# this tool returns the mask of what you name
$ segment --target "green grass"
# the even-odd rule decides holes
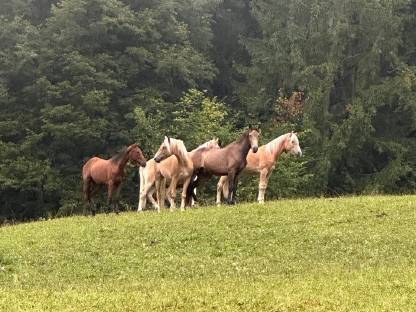
[[[378,196],[329,199],[286,200],[270,202],[263,206],[252,204],[218,208],[206,207],[181,213],[124,213],[118,216],[112,214],[93,217],[73,217],[0,228],[0,311],[217,311],[414,311],[416,307],[416,196]]]

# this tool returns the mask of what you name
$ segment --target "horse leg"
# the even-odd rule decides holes
[[[172,212],[176,207],[175,198],[176,200],[177,177],[173,177],[171,180],[171,182],[168,189],[166,193],[167,195],[168,200],[170,204],[170,211]]]
[[[194,188],[191,199],[191,207],[195,207],[197,204],[197,188]]]
[[[228,180],[226,176],[221,176],[217,184],[217,195],[216,202],[217,206],[220,206],[221,204],[221,198],[223,194],[225,199],[227,196],[228,198]],[[227,190],[227,195],[225,192],[225,187]],[[225,186],[227,183],[227,187]]]
[[[142,210],[146,208],[146,202],[147,204],[146,198],[147,200],[147,195],[152,187],[153,187],[153,183],[146,183],[143,188],[141,192],[140,193],[139,205],[138,206],[137,212],[139,212],[144,211]]]
[[[160,207],[156,201],[153,196],[155,192],[156,190],[157,192],[157,182],[156,184],[156,189],[152,187],[148,194],[147,193],[147,198],[155,209],[159,212],[160,212]]]
[[[234,179],[234,185],[232,197],[233,204],[237,203],[236,202],[236,198],[235,200],[236,197],[237,189],[238,184],[239,172],[235,174]]]
[[[159,195],[158,203],[161,209],[164,209],[165,205],[166,195],[166,182],[167,184],[166,178],[162,178],[160,181],[159,190],[159,192],[158,197]]]
[[[181,195],[181,204],[180,208],[182,212],[183,211],[185,210],[186,199],[187,195],[187,191],[192,178],[192,175],[185,180],[183,187]]]
[[[270,175],[269,171],[267,169],[263,169],[260,173],[259,184],[259,188],[258,201],[260,204],[264,204],[266,188],[267,188],[268,182]]]
[[[233,205],[234,203],[233,198],[234,190],[235,184],[234,186],[235,176],[235,172],[232,171],[228,173],[228,185],[229,191],[227,203],[230,205]]]
[[[83,189],[84,193],[85,199],[91,211],[92,216],[95,216],[96,212],[96,205],[93,199],[94,196],[96,195],[100,188],[98,184],[97,184],[90,178],[89,178],[85,180],[84,181]]]
[[[119,214],[119,196],[121,189],[121,184],[118,184],[115,189],[113,199],[113,208],[116,214]]]
[[[90,189],[90,196],[91,212],[94,217],[97,211],[97,205],[93,199],[93,197],[97,194],[100,189],[100,185],[97,184],[92,181],[91,180]]]
[[[93,182],[91,178],[87,178],[83,180],[83,189],[84,199],[86,203],[90,209],[93,215],[95,215],[95,213],[94,209],[91,208],[92,200],[92,187]]]
[[[199,184],[199,179],[197,175],[197,174],[194,173],[191,178],[190,181],[190,182],[186,190],[186,193],[185,206],[194,206],[197,201],[196,192],[196,188]]]
[[[113,211],[117,213],[115,214],[118,214],[118,206],[116,209],[116,199],[119,186],[119,185],[114,184],[113,182],[109,182],[108,187],[108,191],[107,204],[110,208],[110,210],[112,206]]]
[[[156,178],[155,184],[156,192],[156,196],[157,202],[155,207],[156,207],[158,212],[160,212],[163,207],[164,209],[164,204],[166,192],[166,179],[162,176],[160,174],[160,176]]]

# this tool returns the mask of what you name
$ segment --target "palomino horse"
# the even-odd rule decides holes
[[[166,194],[172,194],[175,190],[171,189],[172,182],[172,178],[176,172],[180,171],[180,164],[176,156],[171,156],[158,165],[163,168],[162,173],[158,178],[161,181],[156,181],[156,185],[159,185],[157,192],[158,205],[163,208]],[[215,149],[220,149],[218,137],[213,139],[199,146],[195,149],[188,153],[188,155],[192,161],[194,172],[196,168],[201,168],[205,153],[210,150]],[[182,199],[185,200],[185,207],[187,203],[184,194],[186,194],[187,187],[184,183],[188,182],[188,186],[189,184],[187,175],[180,175],[178,181],[177,186],[182,186]],[[192,195],[192,201],[190,206],[193,206],[196,195],[194,192]],[[167,193],[165,192],[166,182],[170,183]]]
[[[113,204],[113,208],[116,213],[118,213],[118,197],[122,181],[124,177],[124,170],[127,163],[129,161],[137,165],[145,167],[146,163],[146,160],[141,149],[138,144],[135,143],[124,149],[119,153],[107,160],[98,157],[94,157],[88,160],[83,167],[82,171],[83,183],[83,191],[86,201],[91,205],[92,198],[98,190],[100,185],[107,185],[108,193],[107,195],[108,199],[108,204]],[[92,212],[95,216],[95,207],[93,207]]]
[[[184,186],[180,210],[184,210],[185,204],[185,193],[193,173],[193,157],[196,161],[197,157],[203,150],[218,147],[218,140],[215,139],[205,143],[189,153],[187,151],[183,141],[166,137],[164,141],[153,159],[147,162],[146,168],[140,168],[141,183],[140,186],[140,198],[138,207],[138,211],[141,211],[146,207],[146,197],[159,212],[164,203],[164,191],[166,180],[171,181],[166,195],[170,203],[171,212],[175,207],[176,188],[181,182]],[[154,200],[153,195],[155,188],[157,192],[158,203]]]
[[[265,194],[269,179],[276,165],[277,160],[283,152],[287,152],[293,155],[301,156],[302,152],[300,147],[298,138],[296,133],[292,132],[280,136],[265,145],[261,146],[256,154],[249,152],[247,156],[247,165],[243,171],[243,173],[252,174],[260,174],[258,202],[260,203],[264,203]],[[227,197],[229,192],[228,185],[228,177],[221,177],[217,185],[217,205],[221,205],[221,194]]]
[[[199,180],[209,178],[213,175],[220,176],[227,176],[229,189],[228,198],[228,204],[235,204],[235,198],[239,174],[246,166],[247,162],[246,157],[251,148],[253,153],[256,153],[258,149],[258,142],[260,134],[259,130],[251,128],[244,132],[242,136],[237,140],[222,148],[217,150],[211,150],[206,152],[202,160],[201,167],[196,169],[197,180],[192,179],[192,182],[187,192],[188,196],[187,200],[188,200]]]

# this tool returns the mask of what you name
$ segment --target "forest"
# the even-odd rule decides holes
[[[224,145],[232,141],[251,124],[262,129],[261,145],[287,132],[297,130],[304,157],[283,156],[273,174],[266,195],[267,199],[355,194],[415,193],[416,183],[416,0],[410,0],[65,0],[0,0],[0,221],[46,218],[83,213],[81,169],[86,160],[95,155],[108,158],[127,145],[138,142],[148,158],[152,157],[166,135],[183,140],[189,150],[214,137],[219,137]],[[121,194],[124,210],[137,206],[140,180],[137,168],[130,167]],[[242,179],[237,196],[240,201],[254,200],[257,192],[257,178]],[[214,179],[201,193],[201,202],[212,203],[216,194]]]

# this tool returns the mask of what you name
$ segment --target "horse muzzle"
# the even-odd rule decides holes
[[[256,153],[258,150],[258,146],[253,146],[252,149],[253,153]]]
[[[155,156],[157,157],[154,157],[154,159],[156,163],[160,163],[161,162],[163,157],[159,156]]]

